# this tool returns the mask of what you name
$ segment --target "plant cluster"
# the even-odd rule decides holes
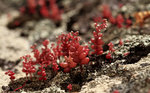
[[[71,68],[73,68],[77,66],[75,65],[80,65],[80,67],[85,64],[88,64],[89,60],[89,58],[87,56],[89,51],[88,46],[84,46],[80,45],[80,37],[78,36],[78,32],[72,32],[68,34],[63,34],[58,37],[58,43],[61,47],[61,51],[62,49],[61,55],[65,57],[65,62],[61,62],[60,65],[63,69],[64,67],[64,72],[69,72]]]
[[[61,34],[58,38],[57,45],[51,44],[51,47],[48,47],[49,43],[49,41],[47,40],[43,41],[43,48],[41,48],[41,53],[36,47],[36,45],[31,46],[32,51],[34,55],[34,58],[31,57],[31,55],[27,55],[20,58],[24,60],[23,63],[23,67],[22,71],[27,74],[25,75],[28,76],[29,74],[31,79],[33,75],[36,71],[38,76],[39,74],[39,80],[46,80],[46,73],[45,68],[50,67],[52,67],[55,72],[57,72],[59,70],[59,66],[63,68],[64,68],[64,72],[70,72],[71,69],[76,67],[78,65],[83,66],[81,65],[88,64],[89,60],[89,58],[87,56],[89,51],[88,46],[84,46],[80,45],[80,39],[78,35],[78,32],[72,32],[68,34]],[[61,61],[63,61],[59,59],[61,58],[59,57],[63,57],[65,58],[65,62],[62,62],[58,63],[57,60]],[[36,67],[38,66],[39,66],[37,70]]]
[[[108,5],[103,5],[102,8],[102,17],[108,19],[108,20],[111,24],[115,25],[119,28],[121,28],[125,26],[127,28],[128,28],[132,25],[132,21],[128,18],[125,19],[122,14],[118,14],[116,17],[116,18],[113,16],[111,11]]]
[[[92,54],[100,55],[103,54],[103,48],[102,47],[104,43],[102,40],[103,33],[102,35],[101,30],[105,28],[106,28],[106,20],[103,20],[103,24],[99,25],[100,24],[96,23],[95,24],[96,31],[93,31],[93,36],[95,37],[91,39],[92,44],[91,48],[95,51],[92,52]],[[100,18],[96,21],[99,22],[101,19]]]
[[[23,14],[27,13],[32,15],[40,13],[42,17],[43,16],[44,18],[48,18],[51,19],[55,21],[57,21],[61,20],[61,16],[62,10],[59,9],[56,3],[56,0],[26,0],[26,6],[21,7],[20,10],[21,14]]]
[[[78,65],[80,68],[81,72],[84,65],[88,65],[89,61],[90,61],[89,56],[94,55],[92,54],[98,55],[102,55],[103,53],[103,48],[102,48],[104,43],[102,39],[103,34],[102,34],[101,30],[106,28],[107,27],[106,22],[106,20],[100,20],[99,18],[99,21],[95,23],[95,27],[96,31],[93,31],[93,37],[91,40],[91,46],[85,45],[84,46],[81,42],[81,38],[77,35],[79,35],[79,32],[71,32],[67,34],[63,34],[59,35],[56,39],[56,44],[53,44],[53,43],[50,45],[48,40],[43,41],[42,45],[44,46],[39,50],[37,49],[37,45],[35,44],[32,46],[31,47],[33,55],[33,57],[30,55],[26,55],[20,58],[23,60],[23,64],[22,73],[23,71],[26,75],[27,80],[29,75],[30,79],[32,79],[33,76],[38,76],[39,80],[46,80],[47,78],[46,68],[52,68],[55,73],[57,74],[57,71],[63,69],[63,72],[68,73],[74,68],[76,68]],[[115,50],[112,43],[110,43],[108,44],[109,48],[109,52],[106,56],[106,59],[112,59],[112,54]],[[8,74],[12,77],[9,79],[15,79],[13,75],[15,74],[10,71],[8,72],[13,74]],[[72,86],[70,85],[69,84],[67,88],[69,89],[70,92],[72,90]],[[16,89],[15,90],[15,91],[22,88],[25,84],[24,85]],[[90,49],[92,50],[90,53]],[[98,23],[103,22],[100,24]]]

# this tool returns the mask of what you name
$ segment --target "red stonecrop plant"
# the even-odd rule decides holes
[[[35,73],[36,70],[33,64],[33,63],[32,59],[30,55],[27,55],[20,58],[25,60],[23,62],[23,67],[22,72],[26,73],[26,75],[27,77],[29,73],[30,77],[31,78],[32,78],[32,74]]]
[[[22,14],[28,13],[34,15],[34,14],[38,14],[38,11],[43,17],[51,19],[55,21],[57,21],[61,20],[61,18],[62,10],[59,9],[56,3],[56,0],[27,0],[26,3],[27,1],[27,5],[25,8],[24,6],[20,8],[21,15]],[[47,4],[48,1],[49,4]]]
[[[34,54],[34,59],[35,57],[34,62],[30,55],[23,56],[22,58],[24,59],[23,64],[23,69],[22,71],[26,73],[26,75],[30,74],[30,77],[32,77],[32,73],[35,73],[36,71],[35,67],[36,65],[40,65],[39,70],[37,74],[40,75],[39,80],[46,80],[46,75],[45,68],[49,66],[51,67],[52,65],[53,70],[57,72],[59,70],[57,62],[57,59],[59,55],[57,53],[56,49],[52,44],[52,47],[48,48],[49,41],[48,40],[44,40],[46,41],[43,41],[43,46],[45,47],[41,49],[42,51],[41,53],[37,48],[36,50],[36,45],[31,46],[32,51]]]
[[[98,23],[95,23],[95,25],[96,31],[93,31],[93,36],[95,37],[91,39],[92,44],[91,47],[94,51],[93,50],[92,54],[100,55],[103,54],[103,48],[102,47],[104,43],[102,39],[102,35],[103,36],[101,32],[102,29],[106,28],[107,24],[106,26],[106,20],[103,20],[103,22],[100,26]]]
[[[9,70],[8,71],[4,73],[9,76],[10,76],[10,80],[13,81],[15,78],[14,74],[15,74],[13,71]]]
[[[79,42],[78,32],[74,33],[75,32],[73,32],[66,34],[62,34],[58,36],[58,39],[57,44],[60,45],[61,51],[61,55],[64,56],[69,56],[70,47],[73,43],[78,42]]]
[[[83,66],[88,65],[90,59],[89,58],[89,47],[86,45],[81,45],[81,38],[77,35],[79,35],[79,32],[71,32],[67,34],[62,34],[58,36],[57,40],[56,45],[52,43],[50,47],[49,48],[50,42],[47,40],[43,41],[42,43],[43,47],[39,50],[37,48],[36,44],[35,44],[32,46],[31,47],[33,55],[33,58],[31,55],[27,55],[20,58],[23,59],[23,66],[22,73],[23,71],[26,75],[26,76],[28,80],[28,75],[30,75],[30,78],[37,74],[39,78],[39,80],[47,80],[47,68],[52,68],[55,74],[56,73],[57,75],[57,71],[62,69],[58,68],[60,67],[62,68],[64,72],[68,73],[74,68],[78,66],[80,66],[81,73],[83,71],[82,68]],[[93,31],[93,36],[94,36],[91,40],[91,47],[93,50],[91,54],[100,55],[104,54],[103,53],[103,45],[104,43],[102,39],[103,33],[102,35],[102,30],[106,28],[106,20],[101,20],[100,18],[96,18],[98,19],[95,19],[95,27],[96,31]],[[107,45],[109,46],[109,51],[107,55],[106,54],[106,59],[112,59],[112,53],[116,50],[112,47],[114,46],[111,42]],[[15,79],[14,74],[12,71],[9,71],[5,73],[10,76],[11,81],[12,80]],[[70,83],[67,88],[68,88],[70,92],[72,90],[72,86]],[[39,2],[41,6],[43,5],[44,7],[44,0],[39,0],[42,2]],[[26,85],[26,81],[24,84],[24,85],[16,89],[15,90],[15,91],[19,89],[20,89]],[[52,1],[54,2],[50,1],[48,2],[54,3],[55,0]],[[120,40],[120,45],[122,45],[122,43]],[[33,7],[32,11],[32,13],[34,9]],[[102,22],[100,25],[99,23],[102,21]],[[64,58],[64,62],[63,60],[60,60]]]
[[[110,23],[115,25],[119,28],[120,28],[124,27],[124,23],[127,29],[128,28],[132,25],[132,21],[129,19],[125,19],[122,14],[118,14],[117,13],[116,18],[113,16],[109,6],[105,4],[105,5],[102,6],[102,17],[108,19],[108,20]]]
[[[78,36],[78,32],[72,32],[68,34],[63,34],[58,37],[59,41],[58,39],[58,44],[60,44],[62,52],[61,55],[62,53],[63,57],[64,55],[67,62],[64,63],[60,63],[61,67],[69,69],[67,71],[64,69],[65,72],[69,72],[70,70],[70,68],[74,68],[74,66],[72,67],[68,67],[68,65],[66,66],[67,63],[70,64],[70,63],[75,65],[75,63],[80,65],[81,68],[82,66],[83,65],[88,64],[89,60],[89,58],[87,56],[89,51],[88,46],[84,46],[80,45],[80,38]],[[69,60],[67,58],[68,56]],[[64,64],[65,66],[65,67],[63,66]]]

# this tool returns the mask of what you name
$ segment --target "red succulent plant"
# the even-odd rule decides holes
[[[88,64],[89,60],[89,58],[87,56],[89,51],[88,46],[84,46],[80,45],[80,38],[78,36],[78,32],[72,32],[68,34],[63,34],[58,37],[58,41],[61,47],[62,53],[62,54],[65,58],[66,61],[68,60],[67,57],[68,59],[69,57],[69,61],[66,63],[67,62],[63,63],[60,63],[60,65],[68,65],[66,64],[69,63],[70,63],[74,65],[75,65],[75,63],[80,65],[81,66],[85,64]],[[70,70],[69,68],[67,71],[65,71],[65,69],[64,68],[65,73],[66,72],[71,71]],[[75,66],[71,67],[70,68],[75,68],[73,67]],[[66,68],[68,68],[69,64]],[[65,68],[62,66],[61,66],[61,67]]]
[[[8,71],[4,73],[9,76],[10,76],[11,81],[13,81],[15,78],[14,74],[15,74],[13,71],[9,70]]]
[[[30,77],[32,77],[32,73],[35,73],[36,72],[35,65],[40,65],[38,75],[42,76],[38,78],[40,79],[38,80],[46,80],[46,75],[45,68],[49,66],[53,66],[52,67],[54,71],[58,71],[59,70],[57,62],[57,59],[59,55],[58,54],[55,47],[52,45],[52,47],[48,48],[49,41],[48,40],[44,40],[46,41],[43,41],[43,46],[45,47],[41,49],[42,51],[41,53],[37,48],[36,50],[36,45],[31,46],[32,52],[34,53],[34,60],[32,60],[33,58],[32,59],[30,55],[23,56],[22,58],[24,59],[23,64],[23,69],[22,71],[26,73],[26,75],[30,74]]]
[[[20,58],[25,60],[23,62],[23,67],[22,72],[26,73],[26,75],[27,77],[29,73],[30,77],[31,78],[32,78],[32,74],[36,72],[36,70],[33,63],[32,59],[30,55],[27,55]]]
[[[132,20],[128,19],[125,19],[122,14],[117,14],[116,17],[113,16],[109,6],[105,4],[105,5],[102,6],[102,17],[108,19],[108,20],[110,23],[115,25],[119,28],[120,28],[124,27],[124,23],[127,28],[129,28],[132,24]]]
[[[93,36],[95,37],[91,39],[91,43],[92,43],[91,47],[94,51],[93,50],[92,54],[101,55],[103,52],[103,48],[102,47],[104,43],[102,39],[103,34],[101,32],[102,29],[106,28],[106,20],[103,20],[103,22],[100,26],[98,23],[95,23],[95,25],[96,31],[93,31]]]
[[[51,20],[57,21],[61,20],[61,18],[62,10],[59,9],[57,3],[56,5],[56,0],[26,0],[27,4],[26,6],[22,6],[20,9],[21,14],[23,14],[28,13],[33,15],[38,13],[39,11],[41,15],[42,16],[46,18],[53,19]],[[47,4],[48,1],[49,4]]]

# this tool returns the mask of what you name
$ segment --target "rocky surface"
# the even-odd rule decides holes
[[[76,0],[72,1],[66,0],[60,1],[58,2],[60,6],[63,6],[64,10],[62,17],[62,21],[58,24],[57,24],[52,21],[48,19],[33,20],[29,20],[21,27],[13,29],[8,29],[6,25],[15,18],[19,16],[19,12],[15,10],[24,3],[23,1],[13,0],[8,3],[9,0],[3,1],[5,0],[0,0],[0,61],[0,92],[4,92],[12,91],[10,84],[15,88],[22,85],[24,82],[25,77],[25,73],[22,73],[22,62],[20,61],[20,57],[30,53],[30,47],[33,43],[37,43],[39,47],[44,39],[48,39],[52,42],[56,42],[55,41],[56,36],[62,33],[66,33],[72,30],[80,30],[80,35],[83,41],[88,41],[91,37],[91,33],[93,30],[93,23],[91,20],[92,17],[99,14],[98,11],[100,12],[101,4],[108,1],[101,2],[97,2],[100,0],[90,1],[92,0],[87,0],[87,3],[83,0]],[[128,29],[117,29],[116,27],[112,27],[109,23],[107,30],[102,32],[105,34],[103,40],[107,43],[111,41],[115,46],[116,50],[113,55],[115,60],[110,61],[97,59],[96,61],[92,59],[91,63],[100,62],[101,66],[97,66],[96,69],[92,69],[92,71],[88,71],[88,75],[87,76],[82,73],[83,77],[82,78],[86,77],[86,80],[78,83],[82,83],[80,84],[73,83],[73,93],[113,93],[113,91],[117,90],[121,93],[148,93],[150,90],[150,38],[149,19],[141,29],[137,24]],[[25,93],[66,93],[66,86],[76,78],[76,74],[70,77],[71,75],[60,72],[55,76],[55,74],[53,78],[50,70],[49,73],[49,80],[45,82],[35,83],[43,84],[44,89],[38,90],[31,89],[33,88],[27,88],[33,85],[28,84],[18,92]],[[125,16],[129,16],[133,17],[132,13],[141,10],[150,10],[150,5],[148,0],[142,2],[138,0],[131,0],[130,2],[128,1],[122,1],[123,4],[126,4],[119,11],[119,9],[112,13],[115,15],[120,12],[125,13]],[[17,85],[13,84],[5,73],[7,70],[11,70],[15,72],[16,80],[13,82],[18,82]],[[118,4],[118,2],[112,2],[110,0],[109,4],[111,4],[112,9],[117,9],[116,3]],[[124,44],[121,47],[118,43],[121,37]],[[130,53],[125,56],[124,53]],[[106,54],[109,51],[105,51]],[[94,58],[100,58],[99,56]],[[74,71],[78,71],[76,68]],[[6,9],[7,11],[3,11]],[[127,10],[130,9],[130,11]],[[107,63],[104,62],[107,61]]]

